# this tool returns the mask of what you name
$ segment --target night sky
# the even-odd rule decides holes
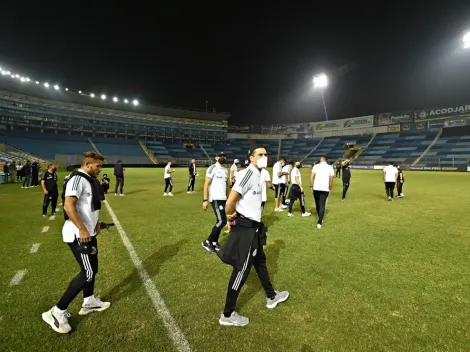
[[[352,1],[344,3],[332,1],[303,6],[294,2],[282,2],[280,6],[237,7],[229,2],[205,3],[195,2],[193,8],[184,8],[182,2],[157,2],[152,6],[130,2],[121,7],[94,1],[95,6],[88,6],[83,2],[53,7],[41,1],[22,2],[16,1],[2,2],[0,28],[0,64],[36,79],[79,89],[137,99],[155,104],[205,109],[205,101],[209,100],[209,109],[231,112],[231,124],[256,123],[288,123],[325,120],[319,92],[312,89],[312,76],[323,71],[330,76],[330,85],[324,93],[330,119],[359,116],[375,113],[470,103],[470,51],[461,50],[463,33],[470,28],[470,1],[432,1],[368,2],[380,6],[370,7]]]

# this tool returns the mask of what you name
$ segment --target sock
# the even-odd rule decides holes
[[[95,295],[90,295],[92,296],[85,297],[84,300],[84,304],[87,305],[92,303],[95,297],[93,296]]]
[[[53,309],[53,313],[56,314],[61,314],[65,312],[65,310],[62,310],[57,307],[58,306],[54,306]]]

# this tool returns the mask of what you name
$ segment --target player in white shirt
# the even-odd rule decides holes
[[[320,163],[313,166],[310,180],[310,184],[312,188],[314,197],[315,199],[316,209],[318,216],[317,228],[321,229],[326,208],[326,204],[333,185],[334,171],[332,166],[328,164],[328,158],[325,156],[320,156]]]
[[[71,331],[71,327],[68,321],[70,314],[66,311],[69,305],[79,293],[83,291],[84,302],[78,315],[86,315],[93,312],[105,310],[110,306],[110,302],[103,302],[94,296],[95,277],[98,270],[98,248],[96,236],[100,231],[100,227],[98,219],[101,206],[99,191],[100,186],[96,178],[101,171],[104,159],[101,155],[95,152],[87,152],[82,155],[81,168],[70,176],[65,184],[64,211],[65,221],[62,231],[63,239],[69,246],[81,270],[72,280],[57,305],[42,314],[42,319],[51,326],[53,330],[59,333],[67,333]]]
[[[388,201],[393,201],[395,184],[396,184],[398,178],[398,174],[399,174],[398,170],[395,166],[394,167],[392,162],[390,162],[388,166],[384,168],[383,173],[384,171],[384,180],[385,188],[388,199]]]
[[[262,190],[262,208],[264,211],[264,207],[267,200],[267,188],[274,190],[274,188],[271,182],[270,174],[267,170],[263,168],[261,171],[260,180],[260,182]]]
[[[172,169],[171,168],[172,162],[170,161],[169,160],[167,164],[165,167],[164,172],[165,188],[163,196],[173,196],[172,191],[173,185],[171,175],[176,171]],[[166,191],[169,190],[169,192]]]
[[[214,253],[221,248],[218,243],[219,236],[222,230],[227,223],[227,217],[225,211],[225,206],[227,197],[228,179],[227,169],[223,165],[226,161],[226,157],[225,153],[220,153],[216,159],[216,163],[210,166],[207,171],[204,186],[204,197],[202,206],[204,211],[206,211],[210,202],[216,216],[216,224],[214,225],[210,234],[206,240],[202,242],[202,246],[210,253]]]
[[[283,194],[284,190],[282,186],[282,178],[285,174],[282,169],[286,164],[286,158],[282,156],[273,166],[273,172],[272,183],[275,189],[275,207],[274,211],[277,212],[282,212],[285,207],[286,209],[286,206],[281,206],[279,201],[279,197]]]
[[[305,198],[304,191],[302,186],[302,182],[300,170],[301,165],[299,161],[297,161],[292,169],[290,178],[292,183],[290,197],[289,207],[289,211],[288,216],[293,217],[292,210],[295,200],[299,199],[301,208],[302,216],[306,217],[311,216],[311,213],[305,211]]]
[[[235,311],[239,294],[253,266],[254,266],[266,294],[266,308],[275,308],[278,304],[287,300],[290,292],[284,291],[275,291],[269,277],[268,269],[266,263],[266,255],[263,247],[266,243],[264,226],[261,222],[262,206],[262,193],[260,181],[261,170],[267,167],[267,153],[264,147],[257,147],[250,155],[251,164],[245,169],[241,171],[237,180],[230,193],[226,203],[226,211],[229,221],[235,221],[229,238],[219,253],[220,258],[226,263],[233,266],[232,274],[230,278],[226,296],[226,301],[224,309],[219,319],[219,324],[227,326],[244,326],[249,324],[249,319],[241,316]]]
[[[280,187],[282,191],[281,196],[281,208],[283,209],[287,208],[288,201],[287,197],[289,186],[290,181],[290,177],[291,165],[286,162],[282,169],[283,176],[281,176],[280,181]]]
[[[235,159],[231,167],[230,168],[230,187],[234,187],[233,186],[235,182],[236,175],[238,171],[238,166],[240,162],[238,159]]]

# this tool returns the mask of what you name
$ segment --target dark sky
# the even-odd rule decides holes
[[[417,108],[434,107],[470,102],[470,52],[460,50],[463,32],[470,27],[470,1],[430,1],[368,2],[377,6],[360,5],[358,1],[341,2],[325,1],[303,5],[293,2],[282,2],[280,6],[236,7],[236,2],[201,3],[185,8],[182,2],[157,2],[152,6],[137,2],[124,2],[122,7],[95,1],[91,7],[82,2],[64,2],[58,8],[41,1],[22,2],[18,1],[2,2],[0,28],[0,63],[36,79],[57,82],[61,85],[111,95],[135,97],[150,103],[205,109],[205,100],[219,111],[229,111],[232,115],[231,123],[284,123],[324,120],[320,92],[312,90],[312,76],[324,70],[330,77],[330,85],[325,93],[330,119]]]

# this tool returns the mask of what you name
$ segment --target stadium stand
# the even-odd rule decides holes
[[[126,156],[138,156],[145,157],[146,155],[136,140],[117,139],[107,138],[90,138],[96,146],[101,154],[105,156],[123,155]]]
[[[422,161],[428,165],[442,165],[444,166],[467,165],[470,158],[470,126],[465,126],[461,127],[456,127],[443,129],[443,132],[440,138],[430,149],[426,154]]]
[[[377,134],[376,136],[368,148],[363,151],[359,158],[362,163],[366,162],[374,164],[390,160],[402,163],[407,162],[411,163],[421,155],[432,142],[436,136],[438,132],[437,130],[418,130],[407,132],[393,133]]]

